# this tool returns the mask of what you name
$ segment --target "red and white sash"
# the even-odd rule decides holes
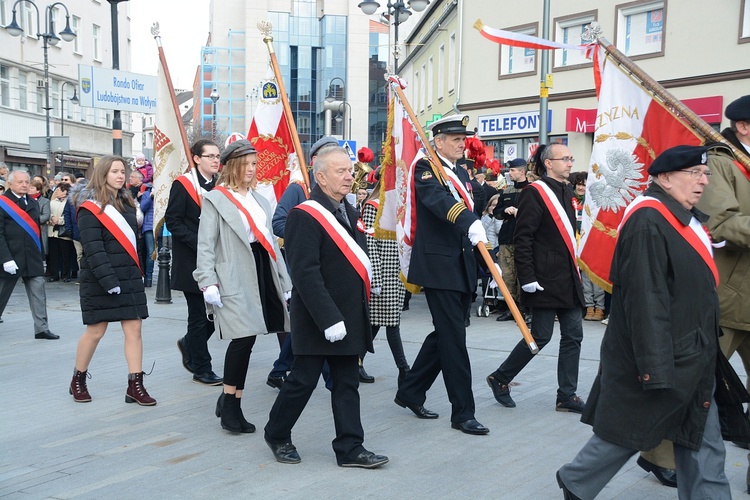
[[[637,196],[626,209],[622,220],[618,229],[618,233],[635,211],[642,208],[652,208],[658,211],[700,256],[704,261],[711,271],[715,279],[717,288],[719,284],[719,275],[718,270],[714,261],[711,243],[708,235],[698,220],[694,217],[691,218],[690,224],[686,226],[680,222],[677,218],[662,202],[655,198],[647,196]]]
[[[191,169],[191,171],[176,178],[175,180],[183,185],[185,189],[196,204],[200,207],[201,205],[201,198],[207,191],[199,184],[198,179],[199,175],[196,169]]]
[[[331,212],[318,202],[313,200],[308,200],[294,207],[300,209],[311,215],[325,230],[363,281],[366,288],[366,296],[369,301],[372,275],[372,266],[370,260],[365,252],[335,218]]]
[[[92,200],[87,200],[81,204],[80,209],[84,208],[90,211],[99,221],[115,238],[131,257],[143,274],[138,256],[136,242],[136,236],[131,227],[121,213],[113,206],[109,204],[105,207],[103,213],[100,205],[96,202]]]
[[[577,262],[575,250],[575,233],[568,217],[563,207],[550,187],[542,181],[536,181],[529,185],[536,189],[539,193],[553,219],[558,230],[567,248],[575,268],[580,276],[580,271]]]
[[[213,189],[222,193],[241,213],[249,224],[251,230],[258,241],[263,247],[274,261],[277,259],[276,254],[267,234],[256,225],[252,216],[239,200],[237,200],[231,192],[225,186],[217,186]]]

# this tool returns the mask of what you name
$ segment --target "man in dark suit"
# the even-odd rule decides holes
[[[324,361],[328,362],[333,383],[331,397],[336,433],[333,446],[338,464],[343,467],[376,468],[388,462],[388,458],[368,451],[363,447],[364,435],[360,417],[358,355],[366,351],[373,352],[368,305],[371,268],[366,252],[366,242],[363,230],[358,227],[359,214],[345,199],[353,182],[351,160],[344,149],[331,145],[318,154],[313,170],[317,185],[311,190],[310,199],[289,211],[285,228],[285,249],[293,285],[290,309],[294,363],[271,410],[265,430],[265,440],[280,463],[299,463],[301,459],[291,440],[291,431],[305,407],[320,377]]]
[[[44,281],[44,269],[39,220],[40,212],[38,202],[28,196],[30,180],[29,173],[22,171],[12,171],[8,176],[5,192],[0,199],[0,260],[3,264],[3,268],[0,272],[0,317],[3,313],[19,277],[23,279],[33,319],[36,339],[54,340],[60,337],[49,331],[48,327]]]
[[[435,330],[427,336],[411,369],[400,386],[395,399],[397,405],[408,408],[420,418],[437,418],[439,415],[424,408],[427,392],[441,371],[452,407],[451,426],[465,433],[478,435],[487,434],[490,430],[475,420],[475,407],[471,384],[471,367],[466,345],[465,315],[477,284],[476,261],[472,251],[473,245],[487,241],[484,229],[473,209],[473,204],[466,187],[469,180],[468,172],[456,165],[463,157],[468,116],[452,116],[432,123],[430,127],[434,138],[435,149],[448,177],[444,184],[427,160],[421,159],[415,165],[414,177],[410,180],[416,191],[416,216],[417,224],[407,282],[423,287]]]
[[[183,291],[187,304],[188,314],[186,335],[178,340],[177,344],[182,356],[183,366],[193,374],[193,381],[200,384],[215,386],[222,384],[222,379],[213,372],[208,347],[208,341],[214,331],[213,322],[208,321],[203,296],[192,274],[196,268],[198,231],[202,194],[213,189],[216,181],[215,177],[220,167],[220,152],[218,146],[210,140],[201,139],[192,146],[191,151],[196,168],[176,179],[171,188],[168,204],[165,214],[166,225],[172,234],[172,262],[171,289]]]

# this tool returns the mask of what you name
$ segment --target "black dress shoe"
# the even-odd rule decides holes
[[[4,321],[0,316],[0,323],[3,323]]]
[[[274,377],[269,375],[267,379],[267,385],[273,388],[279,389],[280,390],[284,381],[284,377]]]
[[[205,385],[212,386],[217,386],[223,384],[223,379],[217,376],[214,372],[211,371],[206,373],[193,375],[193,382]]]
[[[177,347],[181,354],[183,367],[190,373],[194,373],[194,372],[190,365],[190,357],[189,352],[184,344],[184,338],[177,339]]]
[[[513,318],[512,312],[510,310],[506,310],[502,312],[501,312],[496,319],[496,321],[501,321],[499,322],[512,320]]]
[[[46,281],[51,283],[52,282],[56,282],[60,281],[60,277],[56,278],[51,277],[46,280]]]
[[[359,368],[359,379],[360,383],[374,383],[375,379],[373,376],[371,376],[367,373],[362,365],[360,365]]]
[[[490,433],[489,429],[485,427],[480,423],[474,419],[470,419],[463,422],[451,422],[451,428],[459,430],[467,434],[478,435],[484,435]]]
[[[67,283],[71,282],[71,278],[66,278],[62,279],[62,282]]]
[[[354,460],[345,462],[339,462],[338,465],[342,467],[356,467],[372,469],[383,465],[389,461],[388,457],[380,455],[377,455],[372,452],[365,450],[358,455]]]
[[[563,491],[564,496],[564,500],[581,500],[581,498],[577,496],[570,492],[563,482],[560,476],[559,471],[556,471],[556,478],[559,486]]]
[[[665,486],[677,488],[676,473],[675,469],[669,469],[658,466],[647,460],[640,455],[636,463],[645,471],[653,473],[656,478]]]
[[[403,408],[407,408],[411,410],[418,418],[425,419],[435,419],[439,417],[439,414],[426,409],[424,406],[405,402],[396,397],[394,400],[395,403]]]
[[[35,334],[35,339],[54,340],[61,338],[59,337],[61,336],[52,333],[48,330],[41,332]]]
[[[464,324],[466,326],[464,327],[469,327],[471,323],[470,318],[466,316]]]
[[[750,443],[740,441],[732,440],[732,443],[737,446],[744,449],[750,449]],[[2,319],[0,319],[0,322],[2,322]]]
[[[502,384],[491,374],[485,379],[490,387],[497,402],[506,407],[511,408],[516,407],[516,404],[510,395],[510,390],[508,385]]]
[[[301,459],[294,445],[290,442],[279,444],[274,444],[266,440],[267,445],[268,445],[277,461],[281,463],[292,464],[296,464],[301,462]]]

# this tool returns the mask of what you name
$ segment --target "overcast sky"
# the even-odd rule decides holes
[[[173,83],[177,89],[191,89],[197,65],[200,61],[200,47],[205,45],[208,36],[209,4],[210,0],[131,0],[125,4],[120,4],[121,11],[123,5],[129,5],[131,18],[131,46],[132,50],[131,71],[137,73],[156,75],[158,64],[158,56],[157,47],[150,30],[153,23],[158,22],[160,26],[160,35]]]

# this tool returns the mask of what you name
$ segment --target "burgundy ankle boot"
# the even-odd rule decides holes
[[[144,372],[137,373],[130,373],[128,376],[128,388],[126,393],[125,402],[128,403],[137,403],[142,406],[152,406],[157,404],[156,400],[150,396],[143,385],[143,380]]]
[[[91,402],[91,397],[87,389],[86,379],[91,377],[87,370],[82,372],[74,368],[74,372],[72,380],[69,387],[69,392],[73,397],[75,402],[82,403]]]

